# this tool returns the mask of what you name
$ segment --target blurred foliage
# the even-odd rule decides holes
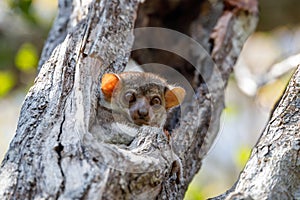
[[[300,1],[298,0],[275,0],[277,1],[271,0],[259,0],[260,18],[257,28],[257,30],[262,31],[270,31],[280,26],[290,26],[288,27],[298,26],[300,21],[299,9],[300,5]]]
[[[196,184],[190,184],[187,191],[184,199],[187,200],[203,200],[204,198],[203,194],[202,196],[200,189],[201,191],[201,187]]]
[[[239,114],[239,110],[241,110],[236,106],[238,105],[234,104],[228,103],[223,111],[226,115],[226,116],[230,118],[233,117],[237,116]]]
[[[20,13],[20,14],[26,18],[26,20],[35,24],[36,24],[36,18],[33,13],[32,8],[32,0],[9,0],[8,2],[10,6],[10,8],[16,12]]]
[[[8,65],[9,66],[10,66],[12,61],[13,61],[14,55],[14,50],[12,46],[11,47],[10,42],[3,37],[1,37],[1,29],[0,31],[0,70],[6,69]]]
[[[251,152],[251,148],[246,145],[243,146],[242,145],[236,153],[235,161],[236,165],[239,169],[243,169],[243,168],[248,160]]]
[[[15,64],[18,69],[24,72],[34,72],[34,70],[36,67],[38,63],[38,59],[37,50],[35,46],[33,44],[29,43],[24,43],[19,49],[16,55],[15,60]]]
[[[267,84],[260,88],[257,94],[256,100],[262,108],[273,108],[274,105],[280,98],[284,92],[287,85],[294,72],[294,70],[293,70],[288,73],[285,74],[280,78],[268,84]],[[270,105],[270,102],[272,102],[274,103]]]
[[[15,78],[13,73],[8,71],[0,71],[0,82],[1,80],[0,89],[0,97],[4,96],[12,89],[15,84]]]
[[[0,3],[0,79],[1,84],[0,89],[0,98],[17,89],[27,89],[36,75],[36,70],[43,45],[48,33],[57,8],[55,1],[51,0],[5,0]]]

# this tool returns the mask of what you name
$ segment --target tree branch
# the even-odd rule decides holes
[[[256,145],[253,149],[249,160],[246,165],[243,171],[240,175],[239,179],[230,193],[214,199],[299,199],[300,195],[300,164],[299,160],[300,152],[300,138],[299,134],[300,126],[300,120],[299,116],[300,106],[300,64],[292,78],[281,100],[272,115],[269,122]]]

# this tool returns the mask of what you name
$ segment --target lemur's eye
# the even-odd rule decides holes
[[[136,98],[134,93],[132,92],[126,92],[124,96],[124,98],[125,102],[130,103],[132,103],[136,101]]]
[[[161,105],[161,99],[158,97],[153,97],[151,100],[151,104],[152,106],[155,105]]]

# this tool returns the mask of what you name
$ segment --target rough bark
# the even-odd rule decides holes
[[[200,168],[202,160],[209,149],[218,131],[220,115],[224,105],[224,90],[230,73],[245,40],[254,29],[257,19],[257,2],[253,0],[246,3],[242,1],[215,1],[213,6],[209,1],[198,1],[194,0],[184,1],[151,1],[125,0],[115,1],[107,0],[97,1],[61,0],[58,5],[60,10],[44,48],[39,65],[40,71],[23,104],[16,134],[2,163],[0,174],[0,199],[156,199],[182,199],[189,183]],[[99,81],[104,73],[109,71],[116,72],[122,71],[128,61],[132,49],[138,49],[139,30],[135,32],[136,42],[134,46],[134,26],[138,27],[153,26],[162,26],[183,32],[202,45],[208,53],[203,55],[202,47],[193,43],[170,43],[167,36],[155,35],[162,41],[167,41],[168,49],[159,46],[159,50],[170,50],[189,61],[188,63],[175,56],[173,59],[163,57],[162,51],[133,52],[132,57],[139,63],[144,63],[157,56],[161,62],[172,66],[188,78],[193,86],[196,94],[186,107],[185,114],[172,131],[171,143],[169,142],[161,130],[149,127],[141,128],[137,136],[129,147],[125,147],[103,143],[94,145],[92,140],[89,144],[81,141],[87,135],[96,117],[106,114],[104,110],[99,112],[98,102],[100,98]],[[177,49],[183,49],[187,49],[183,53]],[[210,55],[215,63],[210,60]]]
[[[246,165],[237,182],[231,191],[214,199],[300,199],[300,137],[299,133],[300,127],[300,68],[299,66],[292,78],[285,92],[273,113],[257,144],[253,149],[249,160]]]

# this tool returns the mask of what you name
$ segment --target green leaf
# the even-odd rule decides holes
[[[0,97],[1,97],[5,95],[12,89],[15,84],[15,79],[12,73],[10,72],[4,71],[0,71]]]
[[[24,72],[31,72],[35,70],[37,65],[38,59],[36,47],[30,43],[24,43],[20,48],[17,53],[15,59],[15,64],[17,68]]]

